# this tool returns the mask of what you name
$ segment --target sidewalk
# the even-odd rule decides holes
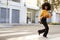
[[[29,32],[38,33],[36,32],[40,29],[43,29],[44,28],[43,25],[18,25],[16,26],[15,24],[14,26],[8,27],[0,27],[0,31],[10,31],[14,32],[12,31],[17,32]],[[57,33],[60,33],[59,29],[60,31],[60,25],[49,25],[49,34],[55,33],[53,34]]]
[[[39,38],[38,34],[37,36],[37,32],[39,29],[43,29],[44,28],[43,25],[13,25],[13,27],[0,27],[0,40],[41,40],[44,38],[40,36],[40,39]],[[48,33],[49,40],[54,40],[57,39],[55,40],[60,40],[60,30],[59,32],[60,28],[60,25],[49,25],[50,30],[49,28],[49,35]],[[32,39],[30,39],[31,37]],[[33,37],[34,38],[32,38],[32,37]],[[51,38],[52,38],[53,39],[51,39]]]
[[[9,34],[5,35],[0,35],[0,40],[60,40],[60,34],[56,34],[48,35],[48,38],[44,38],[42,35],[42,33],[40,36],[36,34],[33,34],[29,35],[26,33],[28,35],[22,36],[21,35],[19,32],[17,36],[17,34],[13,34],[7,35]],[[19,36],[19,34],[20,34],[20,35]]]

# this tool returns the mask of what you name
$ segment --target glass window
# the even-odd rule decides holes
[[[12,23],[19,23],[19,10],[12,9]]]
[[[0,13],[0,23],[9,23],[9,9],[5,8],[1,8]]]
[[[20,0],[11,0],[15,2],[20,2]]]

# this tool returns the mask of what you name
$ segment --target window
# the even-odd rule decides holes
[[[19,10],[13,9],[12,10],[12,23],[19,23]]]
[[[1,8],[0,11],[0,23],[9,23],[9,9],[5,8]]]
[[[15,2],[20,2],[20,0],[11,0]]]

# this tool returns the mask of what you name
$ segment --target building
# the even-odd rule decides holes
[[[53,23],[60,23],[60,0],[50,0],[50,2],[52,6],[52,16],[53,14],[51,21]]]
[[[55,7],[52,13],[53,14],[52,19],[52,23],[60,23],[60,7],[56,8]]]
[[[3,24],[24,24],[31,23],[35,23],[35,15],[37,11],[38,9],[39,11],[39,7],[37,5],[37,0],[0,0],[0,23]],[[33,1],[33,2],[32,3],[32,1]]]
[[[39,9],[39,7],[37,5],[37,0],[26,0],[26,4],[27,10],[27,23],[35,23],[35,16],[37,13]]]
[[[22,17],[25,16],[26,13],[25,10],[23,10],[25,7],[23,7],[24,6],[24,3],[23,2],[25,2],[22,0],[21,2],[20,0],[0,0],[0,22],[1,24],[4,23],[4,24],[20,24],[21,23],[21,20],[23,23],[26,23],[26,21],[23,21],[27,19],[25,17]],[[22,15],[24,15],[22,16]],[[24,18],[25,18],[25,19]],[[23,19],[24,19],[24,20]]]
[[[55,4],[51,3],[54,1],[50,0],[41,0],[43,1],[39,0],[5,0],[7,1],[3,0],[0,0],[0,24],[27,24],[38,23],[38,16],[40,12],[41,8],[41,5],[46,1],[50,2],[52,6],[53,5]],[[60,15],[60,12],[59,12],[55,14],[53,13],[52,12],[53,16],[51,19],[48,19],[48,22],[60,22],[60,17],[59,19]],[[54,9],[53,7],[52,11]],[[59,5],[58,8],[59,10]],[[56,19],[57,19],[57,20],[56,21]]]

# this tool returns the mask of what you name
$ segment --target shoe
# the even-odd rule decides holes
[[[47,36],[43,35],[44,38],[49,38]]]
[[[41,33],[39,29],[38,32],[39,36]]]

